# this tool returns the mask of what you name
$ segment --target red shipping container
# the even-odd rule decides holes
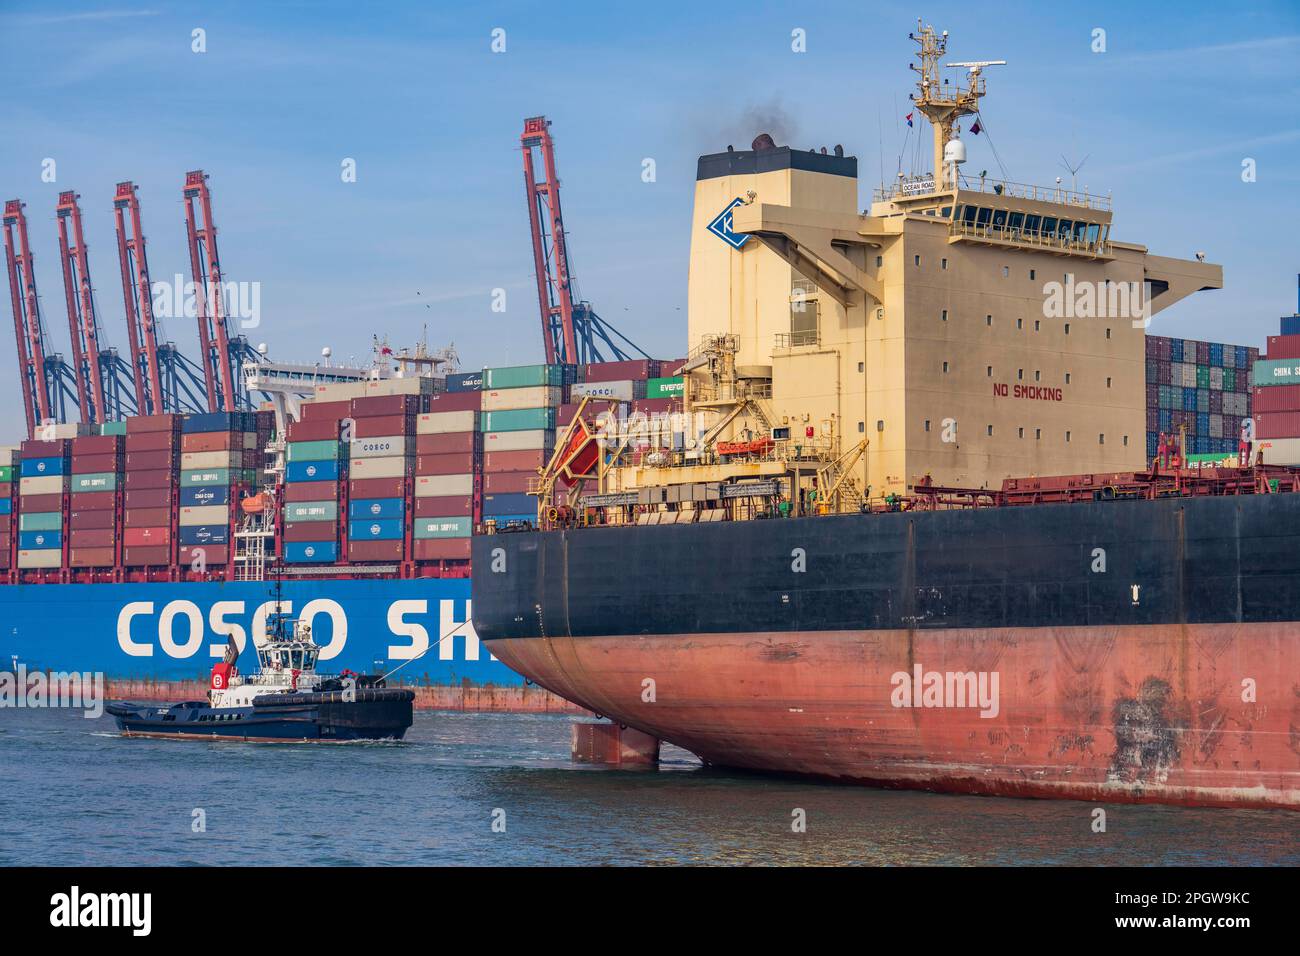
[[[319,421],[330,421],[336,423],[343,418],[350,417],[350,401],[346,400],[321,402],[320,401],[304,402],[301,407],[302,420],[314,422]]]
[[[471,538],[426,539],[414,540],[413,547],[415,560],[422,561],[451,560],[469,560],[471,550]]]
[[[540,450],[529,450],[494,452],[483,455],[483,472],[532,471],[545,465],[549,459],[549,453]]]
[[[326,521],[299,521],[285,523],[283,527],[283,541],[290,542],[334,541],[338,539],[338,528],[334,522]]]
[[[582,382],[607,382],[629,380],[642,380],[657,377],[659,363],[653,360],[629,360],[616,362],[590,363],[583,368]]]
[[[175,450],[178,446],[177,435],[169,431],[127,434],[125,444],[125,449],[128,455],[135,452],[141,452],[165,450]]]
[[[1280,359],[1291,359],[1300,358],[1300,335],[1267,336],[1267,356],[1269,360]],[[1281,387],[1292,387],[1290,386],[1277,386]]]
[[[71,440],[71,454],[75,456],[117,454],[123,449],[123,436],[111,435],[98,435],[94,436],[81,436]]]
[[[236,450],[244,450],[244,432],[206,432],[182,434],[181,439],[181,451],[191,453]]]
[[[417,518],[473,516],[473,497],[468,496],[438,496],[418,498],[414,499],[414,513]]]
[[[171,539],[171,530],[168,526],[145,527],[132,527],[128,525],[122,532],[124,545],[129,548],[136,547],[152,547],[169,545]]]
[[[151,489],[170,489],[175,486],[177,478],[172,470],[147,469],[135,471],[126,471],[124,478],[124,485],[128,495],[132,490]]]
[[[348,560],[354,562],[394,562],[401,561],[404,556],[404,542],[399,540],[393,541],[350,541],[348,545]]]
[[[1300,438],[1300,411],[1257,413],[1255,417],[1257,437],[1263,439]]]
[[[317,481],[313,482],[291,482],[283,485],[285,502],[292,503],[320,501],[336,501],[338,496],[338,483],[331,481]]]
[[[153,508],[151,509],[130,509],[125,511],[123,517],[125,527],[129,529],[148,529],[158,527],[165,527],[171,524],[171,508]],[[127,542],[131,543],[144,543],[142,542]]]
[[[38,439],[29,439],[20,442],[20,451],[22,458],[46,458],[65,457],[69,454],[71,439],[57,439],[49,441]]]
[[[37,513],[59,512],[63,510],[63,495],[58,493],[30,495],[20,496],[21,512],[30,514]]]
[[[479,411],[482,399],[480,391],[451,392],[427,396],[427,412],[467,411]]]
[[[399,498],[405,496],[405,478],[368,478],[366,479],[354,479],[349,482],[349,494],[351,499]]]
[[[457,432],[451,433],[417,435],[415,445],[416,456],[473,453],[479,449],[479,432]]]
[[[113,509],[116,503],[116,492],[109,491],[107,492],[78,492],[70,495],[69,507],[71,511],[93,511]]]
[[[392,415],[365,417],[357,417],[354,437],[359,439],[380,437],[403,436],[414,434],[415,428],[415,417],[413,413],[409,415]]]
[[[139,416],[128,418],[126,428],[128,438],[136,433],[179,432],[183,420],[183,416],[173,413],[148,416]]]
[[[72,529],[69,534],[69,541],[71,549],[84,548],[111,548],[116,544],[117,531],[111,527],[92,529]]]
[[[70,511],[68,518],[68,526],[71,531],[106,529],[115,528],[116,512],[113,508],[87,511]]]
[[[680,374],[681,369],[687,362],[686,358],[662,360],[661,359],[659,373],[657,377],[674,377]],[[1170,348],[1167,338],[1163,345],[1162,357],[1168,359],[1170,352]]]
[[[135,490],[127,490],[124,495],[124,507],[129,509],[144,508],[170,508],[172,501],[173,493],[171,487],[161,487],[157,488],[146,488]]]
[[[127,452],[125,459],[125,471],[129,472],[137,470],[169,470],[175,467],[178,459],[172,450],[152,450],[144,451]]]
[[[1269,412],[1280,412],[1300,410],[1300,385],[1272,385],[1253,388],[1252,405],[1252,411],[1257,414]]]
[[[96,455],[78,455],[74,453],[71,459],[71,473],[75,475],[84,474],[118,473],[122,471],[123,457],[114,454]]]
[[[287,427],[287,440],[291,442],[310,441],[322,441],[337,440],[339,436],[339,421],[335,419],[321,419],[319,420],[305,420],[297,422],[291,422]],[[347,403],[328,403],[346,406]]]
[[[484,473],[483,484],[484,492],[494,494],[514,494],[527,492],[530,479],[536,480],[538,476],[535,472],[513,472],[497,473]]]
[[[171,564],[171,550],[169,546],[136,546],[123,548],[123,564],[127,566],[167,566]]]
[[[0,535],[7,535],[10,531],[14,516],[12,515],[0,515]],[[7,538],[5,544],[7,547]]]
[[[227,545],[197,545],[193,546],[181,546],[179,551],[178,564],[193,567],[196,558],[201,557],[204,564],[208,566],[218,566],[227,564],[229,560],[229,549]]]
[[[69,566],[82,568],[91,567],[113,567],[116,562],[115,548],[111,546],[101,547],[94,547],[88,546],[78,547],[74,545],[70,548],[69,557]]]
[[[402,416],[417,413],[421,405],[421,395],[384,395],[351,399],[350,416],[355,419],[380,416]]]
[[[9,546],[9,542],[0,542],[0,569],[9,569],[11,560]]]
[[[642,399],[631,403],[630,413],[640,412],[646,415],[681,412],[683,407],[682,400],[677,398],[667,398],[663,399]]]
[[[14,482],[0,484],[0,499],[8,499],[14,497],[14,492],[16,486]],[[19,469],[15,468],[15,472]]]
[[[472,453],[460,453],[458,454],[439,454],[418,456],[416,460],[415,474],[420,475],[437,475],[468,474],[474,472],[478,457]]]

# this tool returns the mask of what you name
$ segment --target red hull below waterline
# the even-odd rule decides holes
[[[487,642],[498,659],[556,693],[608,717],[687,749],[712,765],[809,775],[884,787],[991,795],[1205,806],[1300,809],[1300,648],[1294,623],[936,630],[907,630],[514,638]]]

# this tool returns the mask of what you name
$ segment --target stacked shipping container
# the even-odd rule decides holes
[[[348,559],[351,563],[400,562],[406,557],[406,507],[414,457],[415,420],[422,403],[419,394],[397,394],[352,399],[350,406],[351,429],[349,450],[351,474],[348,489]]]
[[[341,441],[341,420],[347,415],[350,402],[312,402],[304,406],[303,420],[288,425],[282,512],[283,561],[297,564],[334,564],[340,559],[342,507],[346,498],[347,443]]]
[[[1258,356],[1258,350],[1250,347],[1148,335],[1146,342],[1147,421],[1147,460],[1156,457],[1160,433],[1175,434],[1185,425],[1188,438],[1187,449],[1188,454],[1237,454],[1243,420],[1253,415],[1249,382],[1250,370]]]
[[[18,518],[18,569],[49,569],[62,567],[65,526],[66,496],[70,488],[71,468],[71,438],[55,438],[50,440],[34,439],[23,442],[21,448]]]
[[[470,535],[481,518],[483,470],[481,434],[479,430],[481,395],[477,385],[481,384],[482,375],[457,377],[456,390],[433,396],[428,401],[429,412],[419,415],[416,426],[417,455],[415,473],[413,532],[414,558],[419,561],[469,561]]]
[[[114,568],[118,563],[122,539],[120,519],[124,489],[125,437],[119,434],[79,437],[71,440],[71,472],[68,523],[69,550],[67,566],[75,568]]]
[[[172,566],[176,545],[173,534],[177,518],[181,430],[184,417],[178,414],[162,414],[128,419],[125,440],[123,514],[123,565],[130,567]]]
[[[502,525],[515,520],[537,522],[537,499],[528,494],[529,482],[537,477],[537,462],[546,463],[554,448],[558,412],[565,403],[571,383],[572,368],[555,364],[484,369],[480,427],[483,433],[484,464],[483,477],[483,519]]]
[[[261,461],[260,441],[255,413],[233,412],[189,416],[183,424],[181,442],[181,473],[178,529],[180,562],[197,568],[226,565],[230,559],[236,505],[241,497],[256,487]]]
[[[1266,463],[1291,465],[1300,464],[1300,326],[1300,315],[1282,318],[1280,335],[1267,337],[1267,356],[1254,363],[1252,379],[1256,435]]]
[[[15,509],[18,485],[19,470],[16,466],[19,460],[17,448],[0,448],[0,570],[8,570],[13,564],[16,539],[16,520]]]

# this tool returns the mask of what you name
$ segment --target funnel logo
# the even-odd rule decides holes
[[[317,473],[317,467],[314,465],[309,465],[306,469],[306,474],[310,477],[314,477]]]
[[[733,211],[736,206],[742,204],[742,198],[737,197],[716,217],[708,225],[708,230],[738,251],[751,237],[747,234],[738,234],[732,231]]]
[[[379,515],[382,510],[382,506],[377,502],[372,504],[371,503],[369,510],[374,515]]]
[[[306,557],[310,558],[315,556],[316,551],[314,547],[309,545],[304,549],[304,553]]]
[[[36,465],[36,470],[38,473],[42,473],[46,470],[47,466],[46,462],[42,461],[38,461]]]
[[[370,533],[374,536],[379,536],[382,530],[381,526],[377,524],[372,524],[369,529]]]

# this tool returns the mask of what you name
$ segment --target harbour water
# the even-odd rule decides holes
[[[1106,832],[1093,832],[1095,806],[1069,801],[1014,800],[883,791],[705,769],[686,752],[667,747],[659,771],[596,768],[569,760],[569,717],[419,711],[406,741],[399,744],[275,745],[122,739],[108,716],[92,721],[71,710],[0,710],[0,865],[398,865],[851,864],[1292,865],[1300,864],[1300,816],[1292,812],[1202,810],[1152,806],[1105,805]],[[807,830],[794,832],[801,811]]]

